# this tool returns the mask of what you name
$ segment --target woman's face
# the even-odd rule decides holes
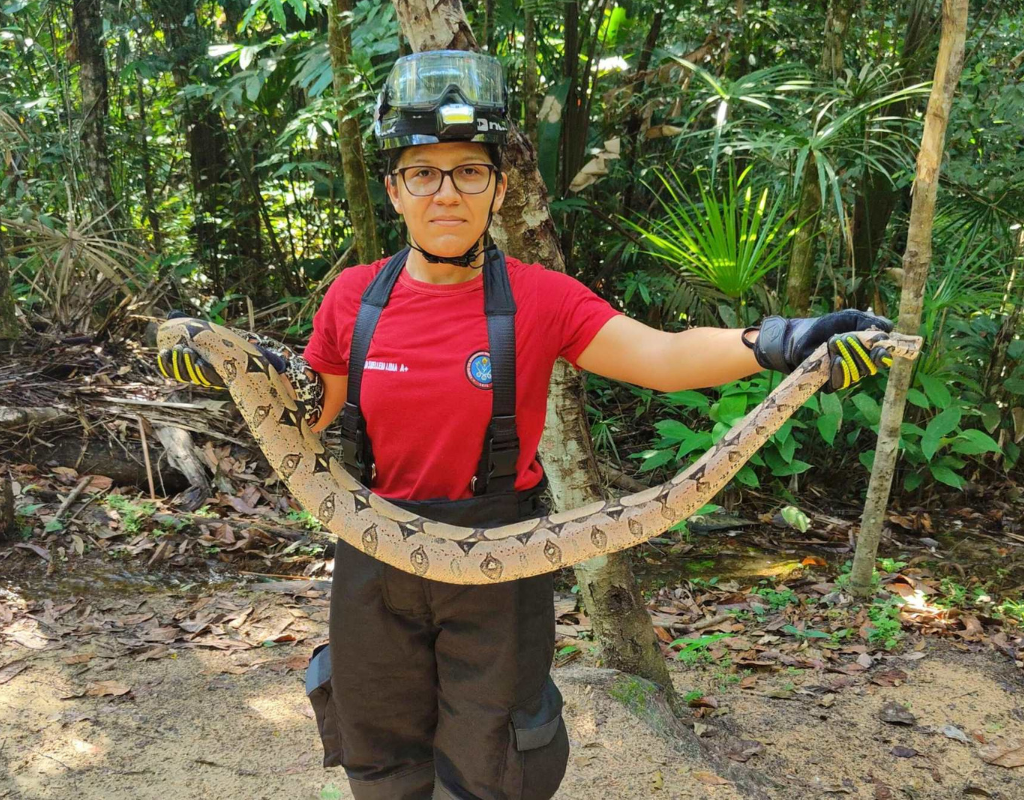
[[[387,176],[386,187],[395,210],[403,216],[412,240],[420,247],[439,256],[460,256],[483,236],[489,211],[501,209],[507,185],[507,175],[491,175],[484,191],[477,194],[464,194],[456,190],[451,176],[445,176],[439,189],[430,196],[412,195],[401,175],[394,174]],[[434,167],[447,170],[470,164],[492,164],[486,148],[481,143],[465,142],[444,142],[435,144],[412,146],[404,149],[395,168],[418,167]],[[415,189],[416,170],[412,168],[405,174]]]

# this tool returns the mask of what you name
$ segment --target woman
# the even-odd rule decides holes
[[[834,341],[833,389],[877,371],[880,352],[868,352],[855,332],[892,326],[886,319],[850,310],[814,319],[767,318],[760,327],[741,330],[698,328],[671,335],[622,315],[575,279],[484,247],[491,217],[504,203],[508,177],[501,170],[501,147],[505,139],[507,94],[498,60],[473,53],[442,51],[399,58],[378,101],[374,132],[388,163],[385,182],[389,200],[405,222],[411,247],[388,259],[347,269],[332,283],[316,316],[304,360],[279,344],[254,336],[304,400],[314,432],[323,430],[341,414],[345,466],[378,494],[424,517],[466,525],[499,525],[548,513],[541,496],[546,480],[536,452],[544,422],[548,382],[557,356],[597,374],[662,391],[715,386],[767,368],[789,373],[823,342]],[[330,614],[330,649],[315,654],[310,685],[330,688],[330,699],[317,711],[327,766],[344,765],[356,800],[550,798],[562,779],[569,752],[559,693],[549,675],[554,639],[553,575],[467,587],[435,582],[387,566],[338,540]],[[160,354],[161,370],[204,386],[219,380],[195,353],[175,350]]]

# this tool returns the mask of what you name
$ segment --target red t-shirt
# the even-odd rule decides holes
[[[360,403],[374,451],[377,474],[373,488],[379,496],[413,500],[441,498],[460,499],[472,496],[470,482],[476,471],[492,409],[491,382],[482,274],[461,284],[437,285],[415,280],[403,269],[375,330],[364,367]],[[573,364],[603,325],[620,313],[575,278],[509,257],[505,260],[516,305],[516,413],[520,445],[515,488],[522,491],[539,483],[542,470],[535,457],[544,424],[549,381],[555,360],[561,355]],[[347,268],[332,282],[313,321],[314,331],[303,355],[317,372],[347,376],[353,325],[364,289],[388,260]]]

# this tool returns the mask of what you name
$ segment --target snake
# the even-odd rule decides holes
[[[830,365],[827,344],[822,344],[755,407],[729,429],[704,455],[662,484],[613,499],[597,501],[571,509],[500,526],[472,528],[441,523],[400,508],[361,484],[308,426],[301,405],[292,398],[281,376],[253,344],[222,325],[192,317],[164,321],[156,336],[161,349],[187,343],[216,369],[264,455],[294,498],[332,534],[370,556],[400,570],[432,580],[465,585],[497,583],[533,576],[632,547],[664,532],[706,506],[763,444],[829,379]],[[873,343],[906,360],[916,358],[922,346],[921,337],[893,332]]]

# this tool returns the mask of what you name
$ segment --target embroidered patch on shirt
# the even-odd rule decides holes
[[[466,363],[466,376],[471,383],[478,388],[486,390],[491,389],[492,380],[491,363],[488,351],[479,351],[470,355]]]

